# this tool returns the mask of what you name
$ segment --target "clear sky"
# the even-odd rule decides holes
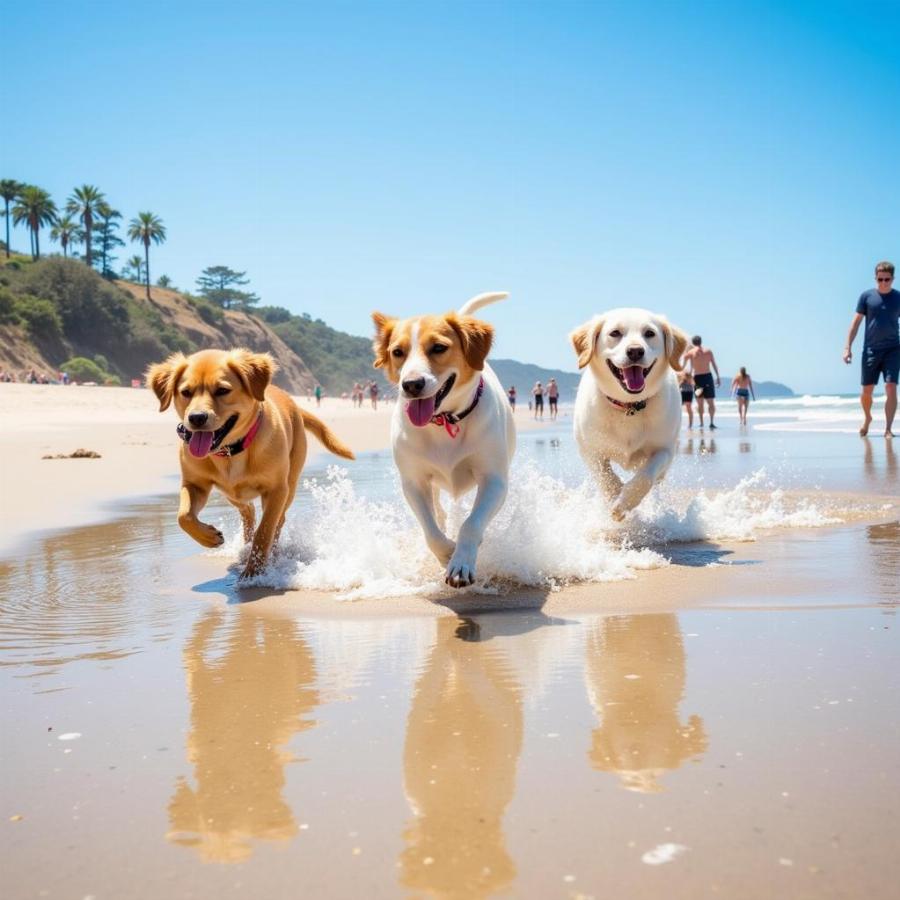
[[[41,185],[61,204],[77,184],[97,184],[128,220],[140,209],[157,213],[168,227],[168,243],[151,251],[151,270],[189,288],[202,268],[219,263],[247,271],[263,301],[316,316],[347,332],[369,335],[371,309],[403,315],[454,308],[481,290],[509,289],[511,299],[482,313],[498,327],[495,355],[574,370],[567,332],[594,313],[621,304],[658,310],[711,346],[729,379],[739,365],[805,392],[855,391],[859,372],[839,359],[856,298],[873,283],[873,264],[882,257],[900,262],[900,3],[817,2],[356,2],[38,2],[6,5],[2,21],[4,106],[0,144],[0,175]],[[12,244],[25,250],[28,236],[20,230]],[[124,247],[119,262],[141,248]]]

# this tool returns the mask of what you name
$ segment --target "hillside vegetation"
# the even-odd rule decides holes
[[[176,351],[189,353],[201,348],[242,346],[271,352],[281,367],[275,382],[293,393],[309,393],[317,380],[303,360],[262,321],[242,311],[220,309],[207,302],[166,289],[153,288],[152,300],[146,300],[144,286],[122,281],[109,282],[79,261],[54,257],[33,262],[22,256],[13,256],[0,270],[0,368],[14,372],[18,376],[32,368],[52,376],[73,358],[84,358],[97,364],[105,380],[126,382],[141,377],[146,367]]]

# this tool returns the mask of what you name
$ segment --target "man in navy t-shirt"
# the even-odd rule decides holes
[[[844,362],[850,364],[852,357],[851,346],[862,321],[866,321],[862,359],[862,392],[859,398],[866,418],[860,430],[862,436],[866,436],[872,418],[871,411],[874,388],[878,381],[879,375],[883,376],[885,391],[886,438],[893,438],[892,425],[897,406],[897,384],[900,377],[900,292],[892,289],[895,268],[892,263],[885,261],[877,264],[875,271],[876,288],[866,291],[860,296],[851,325],[843,355]]]

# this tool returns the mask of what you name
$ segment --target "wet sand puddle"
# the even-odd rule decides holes
[[[712,541],[610,549],[664,554],[665,564],[632,579],[565,587],[505,588],[499,597],[475,593],[349,603],[321,593],[298,596],[278,587],[238,593],[227,557],[199,554],[175,526],[172,500],[141,504],[123,521],[43,538],[0,567],[6,897],[282,896],[287,890],[314,897],[650,897],[892,897],[900,872],[896,845],[900,747],[896,613],[900,560],[897,520],[786,530],[754,543]]]

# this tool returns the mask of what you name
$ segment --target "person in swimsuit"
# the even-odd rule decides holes
[[[540,411],[540,418],[543,419],[543,400],[544,390],[539,380],[531,391],[534,403],[534,418],[537,419]]]
[[[516,402],[516,398],[517,394],[515,386],[511,386],[508,390],[508,397],[510,405],[513,411],[515,411]]]
[[[372,409],[377,411],[377,406],[379,389],[377,384],[375,381],[371,381],[369,385],[369,392],[371,401]]]
[[[548,383],[547,392],[549,403],[550,418],[553,420],[557,418],[558,410],[558,386],[555,378],[551,378]]]
[[[747,422],[747,414],[751,397],[755,401],[755,394],[751,377],[748,374],[746,368],[742,366],[739,372],[734,378],[731,387],[732,393],[737,399],[738,410],[741,424],[746,426]]]
[[[718,368],[712,351],[702,346],[702,338],[697,335],[692,338],[693,347],[685,354],[684,364],[690,363],[691,372],[693,376],[701,430],[704,426],[704,407],[708,404],[709,412],[710,429],[715,429],[714,419],[715,411],[715,388],[722,385]],[[715,381],[709,369],[715,370]]]
[[[694,382],[690,373],[685,368],[679,375],[679,388],[681,396],[681,400],[683,408],[688,417],[688,429],[692,429],[693,425],[693,410],[692,406],[694,395]]]

